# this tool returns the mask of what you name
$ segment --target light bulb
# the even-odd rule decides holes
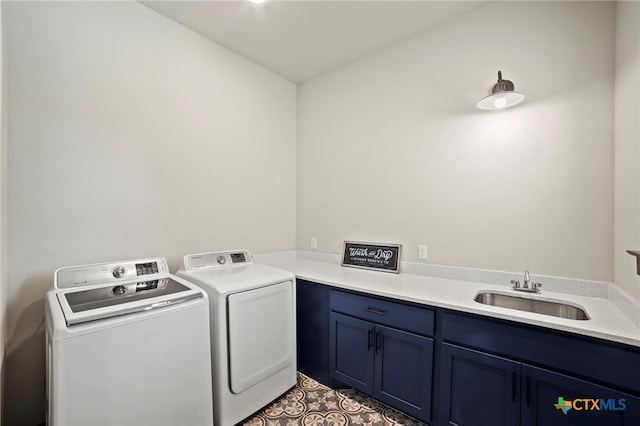
[[[499,109],[504,108],[507,104],[507,99],[504,97],[500,97],[496,99],[495,98],[494,104],[495,108]]]

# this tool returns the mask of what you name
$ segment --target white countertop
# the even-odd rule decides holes
[[[256,261],[291,271],[299,278],[336,287],[412,302],[528,324],[599,338],[640,347],[640,327],[619,309],[618,304],[610,299],[606,290],[596,295],[573,294],[545,290],[544,281],[541,294],[521,294],[512,290],[508,285],[484,283],[406,273],[395,274],[344,267],[333,261],[332,254],[320,260],[312,260],[293,255],[283,256],[258,255]],[[590,320],[573,320],[486,305],[473,301],[479,291],[490,291],[532,298],[565,302],[582,308],[589,314]],[[640,309],[634,302],[631,309]],[[576,291],[580,292],[580,286],[576,285]]]

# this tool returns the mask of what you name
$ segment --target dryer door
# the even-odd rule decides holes
[[[293,282],[285,282],[234,294],[228,296],[229,358],[230,387],[233,393],[240,393],[291,364],[295,359]]]

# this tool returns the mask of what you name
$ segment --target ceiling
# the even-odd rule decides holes
[[[254,4],[247,0],[215,1],[179,1],[153,0],[140,2],[163,15],[195,31],[238,54],[294,82],[299,83],[396,42],[424,31],[431,27],[480,5],[482,1],[433,1],[363,0],[347,1],[325,0],[267,0],[262,4]]]

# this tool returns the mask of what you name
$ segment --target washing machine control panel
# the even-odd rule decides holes
[[[246,250],[237,250],[233,251],[216,252],[196,254],[185,256],[183,259],[183,266],[184,270],[192,270],[206,268],[219,268],[252,263],[252,259],[250,253]]]
[[[161,258],[156,258],[152,259],[143,259],[128,261],[77,266],[67,267],[58,269],[55,273],[54,284],[55,288],[71,288],[89,285],[111,283],[143,277],[150,280],[169,273],[168,265],[165,259]]]

